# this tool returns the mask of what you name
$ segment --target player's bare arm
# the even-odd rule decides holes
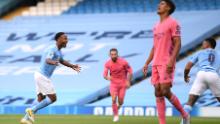
[[[128,73],[127,76],[127,80],[126,84],[127,88],[130,88],[131,84],[131,82],[133,75],[132,73]]]
[[[51,60],[53,59],[48,58],[47,60],[46,58],[46,63],[52,65],[57,65],[58,66],[59,65],[59,61]]]
[[[108,76],[104,76],[104,79],[111,81],[111,76],[107,75]]]
[[[185,67],[184,72],[184,79],[187,84],[190,80],[190,78],[189,73],[192,67],[193,67],[193,63],[192,62],[188,62]]]
[[[174,65],[175,62],[177,57],[178,57],[180,49],[181,49],[181,38],[178,36],[174,37],[173,38],[174,49],[169,61],[169,63],[167,65],[167,72],[170,73],[172,72]]]
[[[145,63],[145,64],[142,70],[144,74],[145,77],[147,74],[148,65],[149,65],[153,58],[154,54],[154,47],[152,47],[150,54],[146,62]]]
[[[70,68],[71,68],[76,71],[79,72],[81,71],[81,67],[79,65],[75,64],[75,65],[68,62],[69,61],[63,60],[59,62],[61,63],[61,64]]]
[[[110,82],[111,79],[111,75],[110,77],[108,70],[109,72],[109,70],[105,64],[103,76],[105,80],[109,80]]]
[[[130,88],[131,84],[131,81],[133,76],[132,72],[133,74],[133,71],[130,65],[126,62],[127,64],[126,63],[127,67],[126,66],[127,70],[128,73],[127,74],[126,87],[129,88]]]

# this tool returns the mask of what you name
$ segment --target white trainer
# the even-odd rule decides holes
[[[32,122],[24,118],[22,118],[20,122],[20,124],[34,124]]]
[[[183,118],[181,124],[190,124],[190,115],[188,114],[189,115],[185,118]]]
[[[119,116],[114,116],[113,121],[114,122],[118,122],[119,120]]]
[[[28,115],[29,120],[33,123],[34,123],[34,113],[32,109],[31,108],[27,108],[26,111],[27,116]]]

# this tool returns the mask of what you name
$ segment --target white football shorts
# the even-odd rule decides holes
[[[201,96],[199,95],[203,94],[207,89],[210,89],[214,96],[216,97],[220,97],[220,78],[218,74],[214,72],[211,72],[199,71],[197,74],[196,78],[192,86],[189,94]]]
[[[38,72],[35,72],[34,77],[35,78],[36,90],[37,94],[42,93],[43,95],[54,94],[56,93],[54,87],[54,86],[51,81],[50,79]]]

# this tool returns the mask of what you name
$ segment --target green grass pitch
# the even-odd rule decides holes
[[[36,120],[35,124],[113,124],[111,116],[83,116],[65,115],[36,115]],[[126,116],[127,117],[124,116],[120,117],[120,121],[115,124],[123,124],[158,124],[157,118],[155,117],[133,117],[135,116],[130,117]],[[22,115],[0,115],[0,124],[19,124],[20,118],[21,120]],[[192,118],[192,124],[220,124],[220,118]],[[180,120],[180,118],[174,117],[167,117],[167,124],[179,124]]]

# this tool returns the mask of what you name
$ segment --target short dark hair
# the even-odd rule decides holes
[[[56,41],[57,41],[59,37],[65,34],[64,32],[60,32],[56,33],[56,34],[54,38]]]
[[[208,38],[204,40],[209,43],[212,48],[215,49],[216,45],[216,40],[213,38]]]
[[[118,53],[118,50],[115,48],[111,48],[109,52],[112,53],[110,52],[114,51]]]
[[[161,0],[161,3],[163,1],[167,3],[170,8],[169,13],[170,16],[175,10],[176,8],[176,6],[172,0]]]

